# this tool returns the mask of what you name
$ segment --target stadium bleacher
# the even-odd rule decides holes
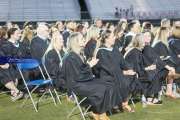
[[[165,17],[170,18],[179,18],[180,16],[180,1],[178,0],[168,1],[170,0],[85,0],[89,11],[92,18],[100,18],[108,20],[110,20],[119,19],[114,16],[115,9],[116,7],[124,9],[126,9],[130,8],[131,5],[133,5],[134,11],[135,16],[132,18],[132,16],[128,17],[133,19],[135,18],[146,19],[160,19]]]
[[[42,21],[47,21],[66,20],[80,20],[80,8],[77,0],[0,0],[0,21]]]

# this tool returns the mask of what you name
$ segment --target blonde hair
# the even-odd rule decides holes
[[[78,54],[80,54],[80,51],[81,49],[79,45],[79,42],[82,38],[83,40],[83,38],[82,34],[78,32],[75,32],[71,34],[67,43],[68,52],[74,52]]]
[[[164,27],[160,27],[157,31],[155,37],[153,44],[155,44],[158,40],[159,42],[159,40],[163,43],[168,47],[168,38],[169,30],[168,29]]]
[[[56,45],[58,45],[57,42],[59,42],[59,39],[57,39],[57,36],[61,35],[58,30],[57,28],[53,27],[51,29],[51,40],[49,45],[47,49],[44,54],[42,60],[44,64],[45,60],[45,56],[49,53],[48,52],[54,49],[58,54],[59,56],[59,52],[58,47],[60,47]]]
[[[129,49],[134,48],[138,48],[136,49],[142,50],[144,46],[143,45],[144,41],[143,36],[143,34],[136,34],[133,38],[131,42],[126,49],[126,51]]]
[[[93,25],[94,26],[92,26],[88,29],[86,39],[86,43],[92,39],[96,40],[98,37],[100,33],[100,29],[97,27]]]

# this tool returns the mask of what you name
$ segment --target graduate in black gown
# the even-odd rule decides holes
[[[41,64],[41,60],[48,46],[49,42],[48,38],[49,36],[49,30],[48,26],[44,23],[39,23],[37,30],[37,36],[34,37],[31,42],[30,47],[31,54],[32,58],[37,59]]]
[[[69,52],[67,56],[64,58],[63,63],[62,70],[67,86],[69,92],[73,92],[79,96],[83,97],[87,97],[87,102],[91,105],[92,105],[93,116],[95,120],[99,120],[100,119],[105,120],[109,120],[109,119],[106,114],[108,110],[112,109],[113,106],[111,105],[113,96],[113,91],[104,85],[99,79],[95,78],[92,72],[90,67],[93,67],[98,61],[98,59],[94,58],[90,61],[86,61],[86,60],[83,54],[84,43],[82,34],[78,33],[75,33],[70,36],[68,47]]]
[[[16,28],[12,28],[8,30],[8,40],[4,40],[1,42],[0,49],[0,57],[5,58],[7,58],[5,62],[0,65],[0,79],[1,83],[5,85],[5,87],[11,90],[11,92],[12,98],[11,96],[12,101],[15,101],[23,97],[23,93],[19,90],[17,88],[18,83],[19,73],[17,70],[16,65],[15,63],[7,63],[10,62],[9,59],[10,57],[13,61],[13,59],[25,57],[22,55],[24,55],[23,52],[20,47],[18,41],[20,38],[21,33],[19,32],[21,31]]]
[[[98,63],[95,67],[99,70],[99,76],[101,80],[107,84],[115,84],[114,88],[116,92],[117,96],[117,97],[121,98],[121,102],[123,109],[128,111],[129,112],[134,112],[134,110],[128,105],[129,89],[129,83],[127,79],[124,75],[124,74],[132,76],[136,74],[133,70],[131,70],[127,63],[125,61],[122,55],[119,50],[115,46],[113,49],[113,46],[115,42],[115,37],[113,32],[109,30],[107,30],[102,33],[102,37],[101,42],[102,46],[98,49],[96,57],[100,60],[99,61]],[[120,106],[120,103],[119,104]]]
[[[169,47],[168,43],[169,31],[167,28],[163,27],[162,27],[158,29],[157,33],[153,42],[152,45],[151,45],[157,54],[161,59],[162,60],[167,64],[170,66],[174,67],[174,66],[171,56]]]
[[[132,40],[132,39],[136,34],[140,32],[140,22],[136,20],[135,20],[131,22],[130,22],[128,26],[129,32],[125,35],[123,47],[122,53],[124,54],[125,52],[125,48],[129,45]]]
[[[145,99],[149,96],[156,94],[159,91],[156,91],[156,88],[158,84],[157,82],[159,81],[154,81],[150,78],[148,77],[148,73],[154,71],[156,69],[156,65],[151,64],[153,65],[146,66],[145,63],[147,61],[145,57],[144,57],[142,53],[142,49],[143,49],[145,44],[144,43],[144,38],[142,34],[136,34],[136,35],[133,39],[129,46],[127,47],[126,52],[124,56],[126,61],[132,66],[134,71],[136,71],[138,75],[137,79],[133,80],[131,83],[130,89],[133,91],[134,90],[138,92],[142,95],[142,101],[143,105],[147,105],[156,104],[158,103],[158,101],[154,102],[156,101],[149,102]]]
[[[23,51],[25,52],[27,58],[28,56],[30,59],[31,55],[31,52],[30,47],[31,41],[34,35],[32,28],[33,29],[31,26],[26,26],[23,31],[22,36],[20,42],[22,43],[20,44]]]
[[[94,55],[94,52],[96,48],[96,45],[97,41],[93,39],[92,39],[89,41],[88,42],[85,47],[84,51],[85,55],[87,58],[87,59],[91,59]]]
[[[100,34],[100,29],[99,28],[95,26],[91,26],[88,31],[87,34],[86,39],[86,43],[84,51],[85,55],[87,59],[92,59],[90,58],[94,57],[94,53],[95,51],[99,46],[100,42],[98,38]]]
[[[121,52],[123,48],[124,40],[125,35],[124,30],[125,29],[123,29],[119,26],[117,26],[114,31],[114,32],[116,39],[114,46],[115,47],[117,47],[120,51]]]
[[[47,49],[43,57],[43,62],[45,65],[49,74],[53,81],[53,85],[54,84],[56,88],[60,89],[61,88],[65,88],[65,86],[63,85],[65,85],[64,81],[62,77],[62,70],[61,72],[62,66],[62,62],[64,54],[63,49],[63,41],[64,43],[62,35],[59,33],[58,29],[54,28],[52,28],[51,33],[52,33],[51,37],[51,41],[48,48]]]
[[[156,90],[159,91],[161,90],[161,85],[163,82],[163,81],[167,80],[167,89],[166,94],[168,97],[175,98],[175,97],[172,92],[172,87],[173,77],[171,77],[175,75],[175,69],[167,64],[163,61],[161,60],[159,56],[150,45],[151,41],[151,38],[145,37],[145,39],[144,40],[146,45],[145,46],[143,50],[143,54],[146,58],[147,60],[145,64],[147,66],[152,65],[152,64],[156,65],[156,71],[150,73],[149,75],[152,80],[155,79],[155,81],[159,81],[159,85],[157,84]],[[144,33],[144,35],[148,35],[146,34]],[[149,35],[150,37],[150,34]]]
[[[125,37],[127,30],[127,20],[125,19],[120,19],[120,20],[117,26],[114,31],[114,33],[116,37],[116,39],[114,47],[118,47],[119,50],[122,51],[125,38]]]
[[[179,73],[180,73],[180,23],[178,20],[173,27],[172,34],[171,39],[170,37],[168,44],[169,42],[170,53],[175,64],[176,72]]]

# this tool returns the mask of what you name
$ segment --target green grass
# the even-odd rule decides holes
[[[8,95],[0,95],[0,120],[67,120],[67,116],[68,112],[70,112],[73,106],[73,104],[72,103],[68,103],[64,98],[62,102],[62,104],[59,104],[55,107],[53,103],[49,101],[41,103],[39,107],[39,111],[37,114],[32,108],[32,106],[21,108],[19,107],[23,100],[21,100],[17,102],[11,102],[11,101]],[[136,103],[136,112],[134,113],[121,113],[115,114],[111,116],[110,117],[111,120],[180,120],[180,100],[172,100],[165,98],[164,97],[164,101],[162,106],[149,106],[146,108],[142,108],[140,103]],[[79,115],[75,115],[69,120],[81,120],[80,116]]]

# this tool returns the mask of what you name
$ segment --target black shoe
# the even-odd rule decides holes
[[[159,100],[156,102],[152,104],[158,105],[162,105],[163,102],[160,100]]]

